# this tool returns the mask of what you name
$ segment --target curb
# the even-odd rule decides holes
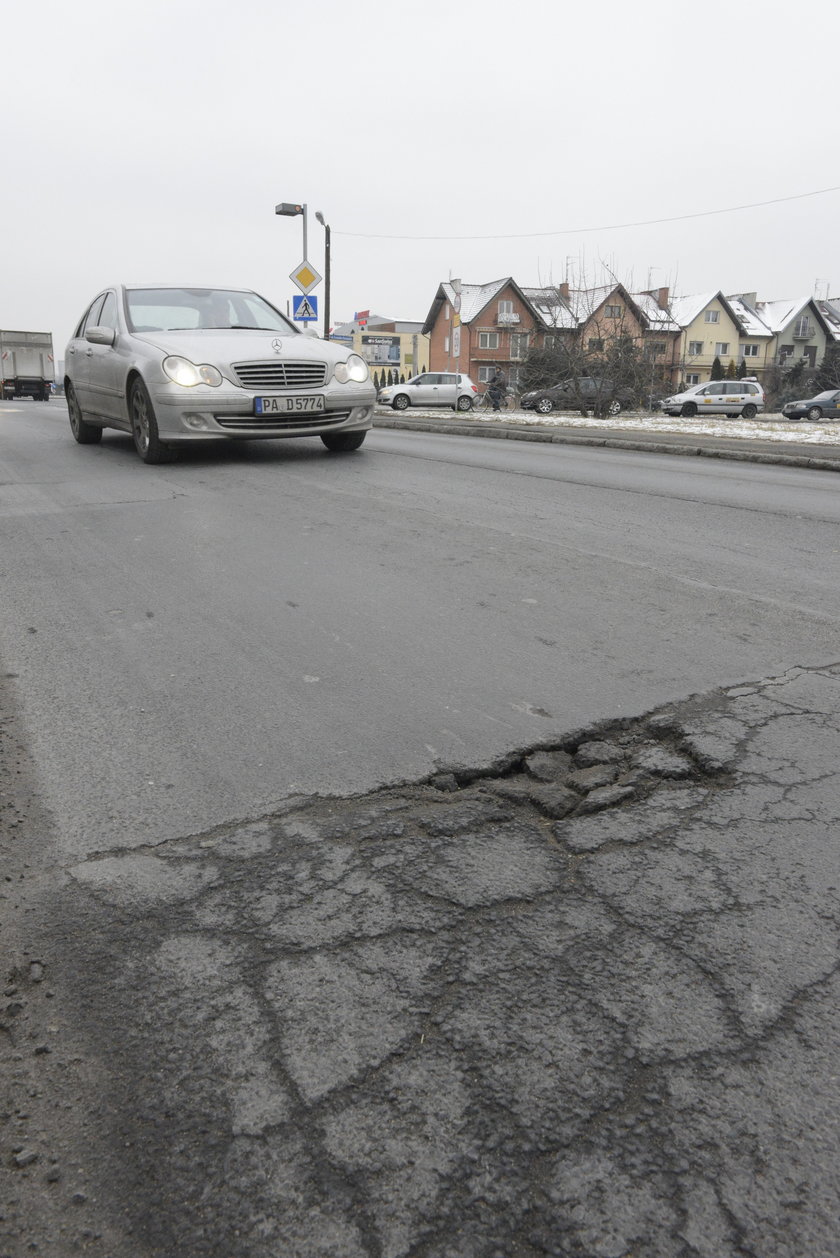
[[[383,417],[376,415],[373,421],[374,428],[386,428],[433,432],[453,435],[611,448],[660,454],[706,457],[840,473],[840,451],[837,458],[830,458],[746,448],[742,450],[715,443],[712,437],[701,441],[675,433],[670,441],[630,437],[595,436],[570,430],[564,432],[541,430],[523,426],[494,424],[492,428],[485,424],[475,422]]]

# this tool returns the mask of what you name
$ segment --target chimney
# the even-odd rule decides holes
[[[657,303],[662,310],[666,310],[668,306],[669,296],[669,287],[659,287],[657,295]]]
[[[562,299],[567,302],[570,300],[570,290],[568,281],[564,281],[559,284],[558,287],[559,294]]]
[[[757,300],[757,292],[752,292],[750,293],[742,293],[738,294],[742,301],[749,306],[755,308]]]

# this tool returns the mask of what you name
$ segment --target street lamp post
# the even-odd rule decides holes
[[[307,258],[307,204],[281,203],[275,206],[275,214],[285,216],[292,217],[302,215],[303,219],[303,256],[305,261]]]
[[[325,279],[324,302],[324,339],[329,341],[330,333],[330,297],[331,255],[331,237],[330,226],[326,223],[322,211],[316,211],[315,217],[325,230]]]

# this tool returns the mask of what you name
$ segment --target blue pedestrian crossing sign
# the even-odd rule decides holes
[[[318,302],[317,297],[305,295],[293,296],[292,300],[293,308],[293,319],[296,321],[317,321],[318,317]]]

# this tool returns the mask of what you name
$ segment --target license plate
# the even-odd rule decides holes
[[[258,397],[254,400],[255,414],[262,415],[319,412],[325,411],[325,399],[323,395],[304,396]]]

